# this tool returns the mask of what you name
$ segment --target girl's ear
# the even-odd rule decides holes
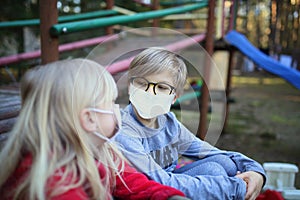
[[[87,109],[83,109],[80,113],[79,119],[80,117],[80,123],[83,129],[88,132],[93,132],[97,130],[97,122],[95,113],[94,113]]]

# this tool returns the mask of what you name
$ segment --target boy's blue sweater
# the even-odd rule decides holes
[[[155,129],[146,127],[137,120],[131,104],[129,104],[122,112],[122,128],[114,139],[119,144],[121,149],[128,160],[140,171],[146,174],[150,178],[163,184],[171,186],[180,190],[185,193],[187,197],[197,200],[202,199],[244,199],[246,192],[246,187],[245,182],[241,179],[236,177],[203,175],[194,177],[183,174],[173,173],[178,161],[179,156],[182,155],[199,159],[210,156],[222,154],[228,156],[236,165],[238,171],[242,172],[251,171],[255,171],[262,174],[265,180],[265,174],[261,165],[255,161],[239,153],[235,152],[219,150],[206,142],[199,139],[178,121],[172,112],[159,116],[158,121],[159,128]]]

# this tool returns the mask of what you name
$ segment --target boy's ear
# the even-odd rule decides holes
[[[129,96],[131,84],[127,83],[129,84],[127,85],[128,87],[128,89],[127,92]]]
[[[174,100],[173,98],[172,104],[174,104],[175,103],[177,99],[177,95],[175,95]]]
[[[87,109],[83,109],[80,113],[79,119],[80,117],[80,123],[83,129],[88,132],[93,132],[97,130],[97,123],[95,114],[91,112],[91,111]]]

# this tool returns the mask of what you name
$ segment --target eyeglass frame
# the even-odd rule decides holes
[[[171,95],[173,91],[176,91],[176,88],[173,86],[167,83],[163,82],[158,82],[156,83],[148,81],[147,79],[143,77],[139,77],[135,76],[136,77],[131,77],[129,80],[131,81],[129,82],[133,84],[134,79],[139,78],[144,79],[147,83],[148,84],[146,89],[145,90],[146,92],[149,88],[151,83],[153,86],[153,91],[155,95],[157,95],[155,89],[155,87],[159,84],[163,84],[168,85],[171,89],[168,95]]]

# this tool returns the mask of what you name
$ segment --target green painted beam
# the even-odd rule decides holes
[[[194,92],[190,92],[185,94],[178,98],[174,104],[174,106],[176,106],[180,104],[185,101],[199,98],[201,94],[201,92],[200,91],[196,91]]]
[[[203,0],[202,1],[200,0],[175,0],[177,1],[172,0],[170,1],[161,1],[160,4],[162,6],[173,6],[186,4],[191,3],[196,3],[203,2]]]
[[[207,6],[207,2],[202,2],[200,3],[172,8],[171,8],[160,10],[151,11],[138,13],[133,15],[125,16],[119,16],[107,17],[99,19],[93,19],[74,22],[65,23],[53,25],[50,29],[50,34],[53,36],[58,36],[64,34],[82,31],[87,30],[94,28],[106,27],[109,26],[113,25],[139,21],[151,19],[158,18],[173,14],[177,14],[195,10],[200,9]]]
[[[102,17],[111,15],[115,15],[119,13],[118,12],[114,10],[100,10],[102,11],[89,12],[80,14],[70,15],[58,17],[58,22],[60,23],[73,21],[80,20],[84,20],[98,17]],[[29,19],[27,20],[20,20],[12,21],[0,22],[0,28],[23,27],[24,26],[37,26],[40,24],[40,20],[38,19]]]

